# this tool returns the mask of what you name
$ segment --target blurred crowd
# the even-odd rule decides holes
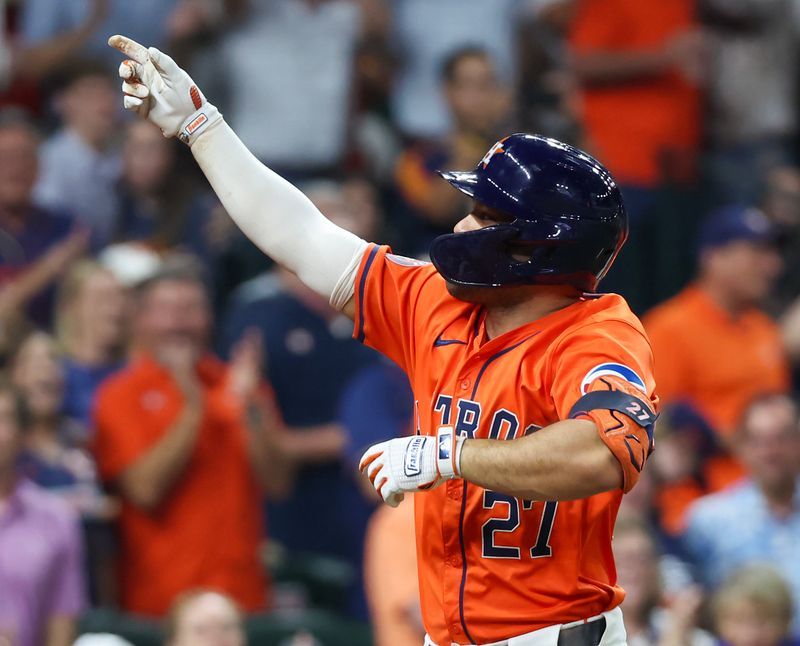
[[[404,646],[421,642],[411,506],[381,507],[354,467],[365,446],[411,431],[412,395],[400,370],[351,338],[352,323],[253,247],[236,229],[194,165],[186,147],[122,112],[116,70],[121,59],[104,42],[116,32],[168,51],[187,70],[257,157],[302,188],[328,218],[366,239],[389,243],[400,254],[424,259],[430,242],[461,218],[470,204],[435,174],[438,169],[471,169],[498,138],[515,131],[538,132],[579,146],[603,160],[623,190],[630,221],[630,239],[602,288],[624,294],[652,337],[662,409],[655,454],[621,510],[614,542],[630,646],[787,646],[800,644],[800,412],[794,396],[800,373],[800,0],[0,0],[0,645],[39,646],[150,644],[237,646],[243,644]]]

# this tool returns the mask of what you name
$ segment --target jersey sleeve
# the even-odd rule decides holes
[[[392,254],[390,248],[386,246],[370,245],[366,250],[356,277],[355,294],[355,323],[353,337],[389,357],[408,373],[413,370],[415,349],[419,330],[426,325],[425,309],[427,302],[430,306],[445,288],[432,279],[437,275],[433,266],[428,263]]]
[[[556,346],[553,357],[553,402],[560,420],[575,417],[589,419],[596,424],[600,437],[620,463],[623,473],[623,489],[626,493],[634,486],[645,463],[653,448],[653,422],[657,413],[658,402],[653,374],[653,360],[649,342],[641,331],[622,321],[605,321],[588,325],[570,334]]]

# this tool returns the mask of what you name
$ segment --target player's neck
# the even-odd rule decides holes
[[[486,332],[489,339],[495,338],[505,333],[542,318],[554,312],[564,308],[576,302],[580,297],[580,293],[570,290],[543,290],[516,302],[512,300],[502,304],[487,304],[486,327]]]

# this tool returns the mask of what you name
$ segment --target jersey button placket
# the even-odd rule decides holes
[[[449,621],[450,635],[453,642],[465,643],[466,638],[463,634],[460,618],[460,593],[464,564],[462,556],[462,547],[459,539],[461,510],[464,492],[464,481],[454,480],[446,483],[446,496],[443,511],[443,523],[449,530],[444,546],[445,566],[442,579],[445,606],[448,610],[447,617]],[[458,403],[460,399],[471,399],[471,390],[474,376],[470,360],[466,361],[455,374],[451,423],[454,427],[458,427],[460,412]]]
[[[463,565],[459,535],[459,522],[462,500],[463,480],[453,480],[445,483],[446,491],[443,508],[443,525],[448,529],[444,534],[444,569],[442,578],[443,596],[444,605],[447,610],[447,618],[449,622],[452,641],[462,643],[459,613],[459,596]]]

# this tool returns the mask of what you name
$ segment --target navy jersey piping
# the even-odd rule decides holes
[[[476,315],[475,322],[473,328],[473,336],[475,339],[478,335],[480,326],[482,312],[483,308],[481,307]]]
[[[439,347],[458,344],[462,345],[466,345],[465,341],[454,339],[445,339],[441,338],[441,334],[434,340],[434,347]]]
[[[363,343],[365,339],[364,324],[364,307],[363,309],[364,292],[367,276],[373,262],[380,248],[376,246],[371,250],[367,260],[359,282],[359,292],[358,299],[359,313],[358,328],[359,330],[357,338],[359,342]]]
[[[471,400],[475,398],[481,379],[489,365],[497,359],[521,345],[531,338],[539,334],[541,331],[537,331],[513,345],[503,349],[490,357],[483,365],[479,371],[473,389],[471,396]]]
[[[461,625],[465,635],[472,643],[476,643],[469,633],[466,623],[464,611],[464,595],[467,576],[467,564],[466,553],[463,530],[463,523],[465,514],[467,497],[468,482],[464,480],[462,495],[462,500],[459,521],[459,537],[462,559],[462,575],[459,593],[459,612]],[[536,331],[515,344],[500,351],[488,358],[479,371],[472,392],[471,399],[474,400],[482,377],[489,365],[497,359],[506,354],[540,333],[540,331]]]
[[[463,601],[466,581],[467,577],[467,563],[463,529],[467,495],[468,482],[464,479],[462,493],[462,501],[459,520],[459,538],[462,560],[462,575],[459,592],[459,613],[461,625],[464,633],[470,643],[477,643],[470,634],[466,624]]]

